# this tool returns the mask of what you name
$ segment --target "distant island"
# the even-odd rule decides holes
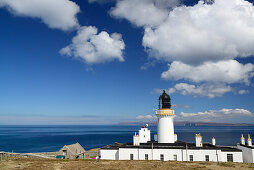
[[[242,123],[225,123],[209,122],[197,122],[183,121],[179,121],[177,122],[176,120],[175,125],[178,126],[254,126],[254,124]],[[150,125],[157,125],[157,121],[147,121],[149,122],[143,121],[136,121],[131,122],[120,122],[119,125],[136,125],[134,126],[143,125],[144,123],[148,123]]]

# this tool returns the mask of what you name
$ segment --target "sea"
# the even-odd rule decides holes
[[[132,138],[135,132],[137,132],[142,127],[136,126],[106,125],[67,125],[69,126],[64,125],[24,126],[16,126],[6,125],[4,126],[0,126],[0,151],[23,153],[53,152],[60,150],[63,146],[78,142],[87,150],[94,148],[97,148],[117,142],[120,143],[132,142]],[[195,134],[200,132],[203,137],[203,142],[211,142],[212,137],[216,137],[216,145],[236,146],[240,141],[241,134],[244,134],[246,139],[249,133],[254,139],[254,126],[175,126],[175,132],[178,136],[178,140],[194,143],[195,141]],[[153,134],[157,133],[157,126],[150,126],[148,127],[151,131],[151,136],[153,139]]]

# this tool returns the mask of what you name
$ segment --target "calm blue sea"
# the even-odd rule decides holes
[[[72,144],[78,142],[87,150],[93,148],[101,147],[116,142],[122,143],[127,142],[132,142],[132,137],[135,131],[137,131],[141,128],[137,126],[121,126],[116,126],[0,126],[0,151],[11,151],[23,153],[28,152],[46,152],[57,151],[64,145]],[[175,131],[178,135],[178,140],[189,142],[195,142],[194,134],[200,132],[203,137],[203,142],[211,142],[211,138],[214,136],[218,145],[235,145],[239,142],[242,132],[247,138],[247,134],[251,134],[254,139],[254,126],[235,127],[213,126],[175,126]],[[157,133],[156,126],[150,126],[149,128],[152,134]]]

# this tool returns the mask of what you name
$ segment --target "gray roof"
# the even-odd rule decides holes
[[[252,149],[254,149],[254,144],[252,144],[252,146],[245,145],[239,144],[241,146],[246,147]]]
[[[65,145],[64,147],[59,150],[63,150],[61,149],[66,148],[70,151],[71,151],[72,154],[77,155],[78,155],[85,152],[85,150],[77,141],[77,143],[69,145]]]

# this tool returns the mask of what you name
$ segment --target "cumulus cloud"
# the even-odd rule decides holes
[[[85,62],[89,64],[102,63],[111,61],[116,60],[123,62],[124,60],[122,52],[124,50],[125,46],[125,45],[120,34],[116,33],[109,35],[107,32],[103,31],[99,33],[96,27],[89,26],[89,27],[83,26],[85,27],[80,27],[76,36],[72,39],[72,43],[69,45],[65,47],[60,50],[60,54],[69,56],[73,56],[75,58],[80,59]]]
[[[148,115],[143,116],[145,115],[140,115],[136,117],[136,119],[140,119],[138,120],[144,119],[153,120],[151,119],[156,119],[156,116]]]
[[[11,13],[17,16],[28,17],[37,18],[41,19],[42,22],[46,24],[51,28],[54,28],[64,30],[64,31],[73,29],[74,28],[79,26],[76,16],[77,14],[80,10],[79,6],[75,3],[69,0],[16,0],[0,0],[0,7],[4,7],[8,9]]]
[[[177,116],[176,120],[181,121],[202,121],[206,122],[222,120],[226,120],[239,117],[243,118],[244,117],[250,118],[254,118],[254,113],[244,109],[223,109],[219,110],[211,110],[203,112],[193,113],[186,113],[182,112],[181,111],[180,116]]]
[[[201,96],[210,98],[219,97],[226,93],[234,91],[233,90],[233,88],[229,86],[227,86],[223,84],[208,84],[196,85],[185,83],[179,83],[174,86],[174,87],[169,89],[167,92],[170,94],[175,93],[179,93],[183,95],[191,95],[195,97]]]
[[[172,62],[169,66],[169,67],[168,71],[163,72],[161,76],[163,79],[170,80],[178,80],[182,79],[187,80],[194,82],[200,82],[204,81],[209,82],[232,83],[236,83],[243,82],[247,84],[249,84],[249,82],[250,78],[254,76],[254,65],[249,63],[250,64],[242,64],[235,60],[226,60],[228,61],[211,62],[207,62],[201,65],[197,66],[193,66],[177,61]]]
[[[254,12],[254,5],[244,0],[217,0],[212,4],[208,4],[203,1],[199,1],[199,3],[193,6],[182,6],[174,8],[169,14],[169,15],[165,21],[155,28],[151,27],[145,27],[145,33],[143,39],[143,45],[150,51],[151,51],[154,57],[160,60],[171,61],[180,61],[184,63],[195,65],[208,61],[216,62],[216,61],[233,59],[237,57],[245,57],[254,55],[254,38],[254,22],[253,18]]]
[[[115,7],[111,9],[110,13],[113,17],[117,18],[121,18],[129,20],[132,23],[138,26],[155,26],[161,24],[168,16],[169,11],[168,9],[178,4],[178,0],[122,0],[117,2]]]
[[[145,1],[131,0],[122,0],[116,2],[116,6],[111,9],[110,13],[114,18],[126,19],[137,26],[144,27],[143,45],[151,58],[169,63],[169,69],[162,73],[161,77],[166,80],[182,81],[183,80],[193,84],[183,83],[177,83],[174,87],[169,89],[169,93],[179,93],[185,95],[206,96],[211,98],[221,96],[226,93],[234,91],[228,84],[237,83],[244,83],[248,86],[253,76],[254,65],[250,63],[248,64],[242,64],[235,60],[238,57],[248,57],[254,55],[254,23],[253,17],[254,15],[254,7],[252,3],[244,0],[201,0],[193,6],[179,5],[179,1],[160,0],[160,1],[149,0]],[[146,69],[151,65],[145,64],[140,69]],[[238,94],[246,94],[246,91],[239,91]]]

